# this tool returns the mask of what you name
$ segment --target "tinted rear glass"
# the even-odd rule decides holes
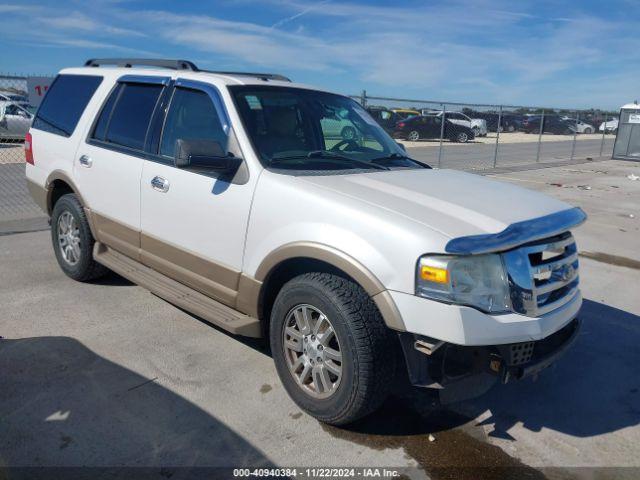
[[[104,78],[99,76],[77,75],[69,75],[65,74],[57,77],[52,84],[42,102],[32,126],[33,128],[68,137],[73,133],[81,116],[90,100]]]
[[[123,84],[118,83],[110,95],[107,101],[102,108],[101,112],[95,127],[92,137],[101,140],[105,139],[108,123],[110,119],[114,104],[117,99]]]
[[[120,95],[112,113],[105,139],[108,142],[139,150],[143,149],[148,126],[163,85],[136,84],[132,83],[125,85],[124,89]]]

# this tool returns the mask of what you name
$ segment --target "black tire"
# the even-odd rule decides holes
[[[420,138],[420,133],[416,130],[411,130],[407,135],[406,141],[418,141]]]
[[[588,127],[586,128],[585,129],[583,133],[586,134],[590,134],[594,133],[592,128]]]
[[[341,137],[345,140],[355,140],[356,136],[356,131],[353,127],[347,126],[341,130]]]
[[[51,219],[51,234],[53,246],[57,261],[60,267],[66,275],[75,280],[83,282],[93,280],[105,275],[109,271],[106,267],[96,262],[93,258],[93,249],[95,242],[88,223],[84,209],[75,194],[66,194],[59,199],[54,206]],[[59,234],[58,223],[61,216],[67,212],[75,219],[78,232],[80,256],[76,263],[72,264],[64,258],[59,243]]]
[[[392,332],[386,326],[375,304],[362,288],[352,281],[329,273],[307,273],[294,278],[283,286],[277,297],[272,310],[270,326],[270,345],[278,374],[288,394],[301,409],[322,422],[334,425],[346,425],[376,410],[387,397],[391,388],[396,366],[398,342]],[[307,393],[289,370],[284,347],[284,329],[291,311],[301,305],[309,305],[321,311],[330,321],[340,345],[342,357],[342,377],[334,392],[327,398],[316,398]]]
[[[452,140],[457,143],[466,143],[470,140],[470,136],[468,133],[464,132],[457,132]]]

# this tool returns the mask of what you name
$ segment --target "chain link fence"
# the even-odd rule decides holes
[[[29,105],[26,76],[0,75],[0,165],[20,163],[24,162],[23,142],[32,120],[35,108]]]
[[[366,92],[351,96],[367,109],[382,126],[405,146],[413,158],[425,161],[433,166],[465,170],[484,170],[498,168],[567,162],[580,162],[589,160],[611,158],[618,120],[618,112],[601,111],[503,105],[475,104],[369,96]]]

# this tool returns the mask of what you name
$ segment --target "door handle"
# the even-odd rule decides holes
[[[164,178],[159,176],[155,176],[151,181],[151,185],[153,189],[163,193],[166,193],[169,189],[170,184],[168,180]]]
[[[91,167],[93,163],[92,159],[88,156],[86,155],[82,155],[79,159],[79,161],[80,165],[85,166],[83,167],[90,168]]]

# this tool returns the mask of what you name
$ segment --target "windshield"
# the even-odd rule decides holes
[[[267,167],[282,169],[309,170],[330,170],[410,168],[425,168],[425,166],[408,158],[406,153],[359,104],[350,98],[328,93],[304,89],[267,86],[232,86],[229,87],[247,132],[263,164]]]

